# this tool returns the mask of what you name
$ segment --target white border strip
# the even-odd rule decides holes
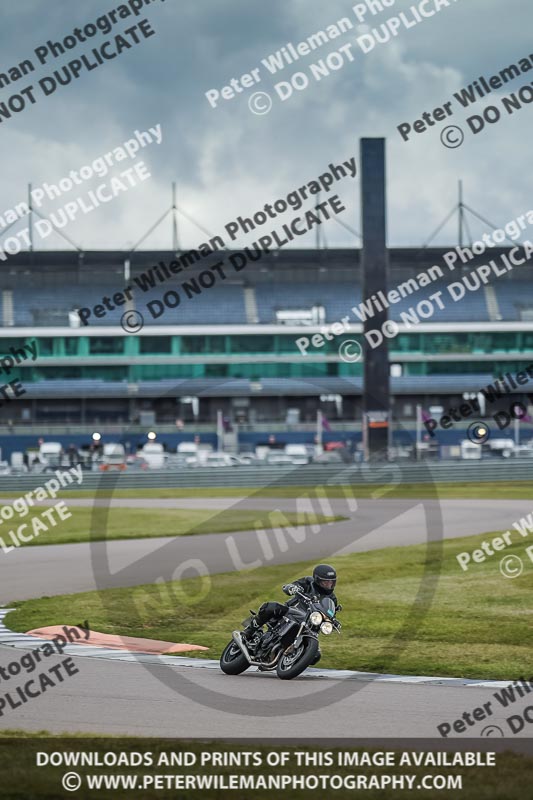
[[[461,678],[421,676],[408,676],[362,672],[345,670],[319,669],[309,668],[301,678],[318,679],[356,680],[363,682],[374,682],[465,687],[497,689],[506,687],[511,679],[507,681],[492,681]],[[220,670],[219,661],[208,659],[193,659],[185,657],[148,654],[124,650],[119,650],[97,646],[71,644],[64,647],[63,652],[70,656],[96,658],[118,661],[144,663]],[[0,608],[0,645],[26,650],[50,644],[50,639],[43,639],[27,634],[11,631],[4,623],[5,616],[15,609]]]

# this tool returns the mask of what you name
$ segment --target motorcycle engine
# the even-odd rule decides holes
[[[271,631],[267,631],[263,636],[260,645],[260,653],[264,654],[267,653],[274,637],[274,633]]]

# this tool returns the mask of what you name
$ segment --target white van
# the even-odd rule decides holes
[[[509,438],[499,438],[488,441],[489,447],[492,454],[506,458],[508,458],[514,454],[515,450],[515,444],[513,439]]]
[[[148,442],[142,447],[140,454],[146,461],[150,469],[164,469],[167,459],[167,455],[164,451],[164,448],[162,444],[154,442]]]
[[[103,455],[99,470],[105,471],[116,470],[122,471],[126,469],[126,458],[125,449],[123,445],[119,443],[107,443],[103,445]]]
[[[177,453],[186,455],[187,463],[190,466],[203,466],[208,455],[214,451],[211,444],[199,444],[189,441],[189,442],[180,442],[177,447]]]
[[[209,453],[206,458],[202,466],[209,467],[228,467],[241,466],[242,464],[239,458],[231,454],[220,452]]]
[[[60,442],[45,442],[40,445],[39,452],[39,458],[41,462],[50,467],[59,467],[62,463],[63,448]]]
[[[460,444],[461,459],[466,460],[478,460],[482,458],[482,445],[471,442],[469,439],[463,439]]]
[[[307,445],[301,444],[286,444],[284,450],[285,455],[290,456],[294,465],[305,465],[310,463],[312,459],[312,455]]]

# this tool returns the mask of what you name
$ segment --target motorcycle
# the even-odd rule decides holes
[[[223,672],[230,675],[239,675],[251,666],[256,666],[261,671],[276,671],[278,677],[283,680],[289,680],[298,676],[309,666],[317,662],[320,657],[318,638],[319,634],[330,635],[334,630],[340,634],[341,624],[335,617],[335,604],[330,597],[310,597],[298,591],[294,596],[298,598],[299,603],[287,607],[283,616],[266,624],[267,631],[258,630],[251,639],[244,639],[240,631],[233,631],[232,639],[225,648],[220,659],[220,666]],[[243,626],[248,626],[251,617],[243,622]]]

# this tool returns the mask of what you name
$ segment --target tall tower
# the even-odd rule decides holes
[[[362,235],[363,239],[362,262],[362,282],[363,300],[368,300],[380,290],[386,295],[387,285],[386,189],[385,140],[381,138],[362,138],[360,147]],[[389,439],[390,417],[390,398],[388,340],[385,336],[381,345],[373,348],[365,338],[363,348],[364,362],[363,415],[363,431],[365,447],[365,457],[369,460],[386,459]],[[388,320],[388,313],[386,308],[364,322],[364,332],[373,329],[381,330],[382,324]]]

